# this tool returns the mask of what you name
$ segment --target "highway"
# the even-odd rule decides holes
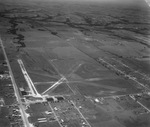
[[[5,48],[1,39],[0,37],[0,42],[4,55],[6,61],[8,66],[9,72],[13,86],[15,93],[15,95],[19,105],[21,116],[22,114],[22,117],[25,127],[31,127],[29,123],[28,118],[26,116],[26,112],[25,114],[24,108],[22,104],[22,103],[18,89],[17,85],[15,81],[15,79],[13,75],[13,74],[9,61],[6,53]]]

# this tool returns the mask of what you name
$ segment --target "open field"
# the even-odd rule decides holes
[[[9,120],[5,118],[9,113],[8,109],[5,107],[4,107],[0,109],[1,113],[0,114],[0,126],[2,126],[9,127],[10,125]]]
[[[149,101],[150,95],[150,45],[149,41],[150,37],[150,9],[143,0],[123,1],[119,3],[99,2],[68,1],[28,0],[5,0],[5,2],[0,0],[0,35],[4,49],[0,46],[0,122],[0,126],[4,126],[9,127],[12,122],[12,115],[14,112],[10,105],[17,104],[23,113],[16,119],[23,120],[22,124],[19,121],[19,125],[24,124],[34,127],[111,127],[149,127],[150,109]],[[19,95],[21,102],[17,102],[11,85],[11,80],[5,75],[10,73],[3,54],[5,50],[11,67],[13,75]]]
[[[60,85],[55,88],[48,91],[47,94],[52,95],[72,95],[73,93],[66,83],[61,83]]]

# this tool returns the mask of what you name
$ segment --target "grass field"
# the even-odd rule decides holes
[[[47,94],[50,95],[72,95],[73,93],[66,83],[61,83],[60,85],[55,88],[48,91]]]
[[[9,119],[6,119],[6,117],[9,113],[8,109],[5,107],[1,107],[0,110],[0,126],[4,127],[2,126],[6,127],[9,127],[10,125]]]
[[[42,95],[42,93],[51,96],[64,96],[64,100],[52,104],[52,107],[58,118],[58,119],[63,118],[68,122],[63,124],[69,127],[78,127],[82,126],[80,117],[82,115],[75,109],[79,109],[85,118],[92,127],[150,127],[149,115],[142,106],[128,96],[126,99],[123,95],[121,102],[111,99],[106,100],[107,103],[96,102],[95,99],[108,98],[114,96],[147,92],[150,85],[149,78],[150,80],[150,62],[149,57],[150,49],[149,38],[150,24],[149,7],[141,0],[135,0],[129,3],[124,1],[121,3],[93,2],[73,1],[75,2],[50,1],[46,0],[42,1],[38,0],[28,0],[24,1],[16,0],[13,1],[9,0],[4,1],[0,0],[0,32],[9,60],[18,89],[23,88],[27,91],[29,91],[29,87],[16,60],[21,59],[37,91]],[[51,112],[50,105],[43,103],[36,103],[28,102],[31,103],[26,111],[29,115],[29,121],[40,127],[59,127],[60,125],[55,121],[54,114],[50,115],[46,114],[46,110]],[[115,68],[117,68],[126,73],[136,80],[136,82],[122,75],[120,75],[107,65],[97,60],[101,58],[105,60]],[[149,95],[147,94],[148,97],[137,98],[140,102],[149,108]],[[0,108],[0,117],[8,115],[4,108]],[[8,126],[7,120],[3,122],[3,118],[0,118],[0,126]],[[6,99],[5,104],[11,104],[14,100],[13,96],[8,99]],[[46,122],[40,123],[37,118],[46,117]],[[0,61],[5,59],[0,48]],[[1,91],[0,96],[4,94],[3,86],[1,86]],[[0,70],[5,70],[5,67],[0,67]],[[8,82],[0,81],[0,83],[10,83]],[[48,90],[53,84],[54,86],[52,89]],[[61,82],[60,78],[65,79]],[[26,106],[29,103],[24,102]],[[59,110],[54,107],[56,107],[61,108]],[[137,83],[140,82],[141,86]],[[71,103],[72,100],[75,104]]]

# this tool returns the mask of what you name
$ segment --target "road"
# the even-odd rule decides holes
[[[92,127],[91,126],[89,123],[80,111],[79,109],[71,99],[71,102],[79,113],[86,123],[87,126],[88,124],[88,127]]]
[[[143,87],[144,88],[149,91],[150,89],[146,86],[135,79],[135,77],[133,77],[118,69],[114,66],[111,64],[107,62],[103,59],[102,58],[98,58],[98,62],[106,63],[109,67],[113,68],[114,71],[115,69],[115,71],[120,73],[124,76],[127,77],[138,84],[139,85]]]
[[[9,72],[13,86],[15,93],[15,95],[17,99],[21,113],[22,117],[25,127],[30,127],[30,125],[27,117],[26,116],[26,112],[25,114],[24,108],[22,104],[22,103],[18,89],[17,85],[15,81],[15,79],[13,75],[13,74],[9,61],[6,53],[5,48],[1,39],[0,37],[0,42],[4,55],[6,61],[8,66]]]
[[[57,122],[59,123],[60,127],[63,127],[60,122],[57,116],[50,103],[48,101],[48,104],[50,107],[55,117]]]
[[[144,77],[145,79],[150,80],[149,76],[145,75],[147,74],[142,73],[137,70],[135,70],[125,64],[120,61],[119,61],[114,58],[111,59],[114,60],[116,62],[117,62],[123,66],[129,69],[133,72],[138,74]]]
[[[130,95],[131,98],[135,101],[136,100],[136,102],[149,112],[150,112],[150,109],[145,106],[140,102],[134,98],[134,96]]]

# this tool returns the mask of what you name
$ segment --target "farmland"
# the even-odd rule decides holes
[[[150,49],[149,37],[150,33],[150,10],[147,4],[142,0],[129,1],[121,3],[93,2],[81,2],[77,1],[71,2],[67,1],[29,0],[6,0],[6,2],[0,1],[0,37],[1,41],[0,52],[0,87],[0,126],[4,126],[8,127],[12,125],[23,127],[88,127],[149,127],[150,109],[149,101],[150,97]],[[15,113],[14,117],[10,116]],[[17,108],[17,111],[12,110]],[[7,57],[8,60],[6,64]]]

